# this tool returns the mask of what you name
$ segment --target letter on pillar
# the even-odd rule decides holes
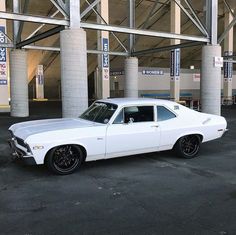
[[[173,100],[177,101],[179,100],[180,86],[180,49],[178,48],[179,49],[172,50],[171,53],[171,65],[170,72],[171,70],[170,77],[171,77],[170,82],[170,95]],[[180,34],[181,20],[181,14],[179,6],[175,3],[175,1],[171,1],[171,32],[173,33]],[[171,41],[171,45],[179,44],[181,40],[176,39],[172,39]],[[178,2],[180,2],[180,0],[175,0]]]

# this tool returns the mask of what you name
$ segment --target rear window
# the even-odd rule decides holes
[[[175,118],[176,116],[176,115],[166,108],[162,106],[157,106],[157,121],[163,121]]]

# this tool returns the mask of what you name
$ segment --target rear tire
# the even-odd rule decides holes
[[[189,159],[193,158],[197,156],[199,152],[201,144],[201,139],[199,135],[188,135],[180,138],[177,142],[174,147],[174,149],[178,156],[182,157],[183,158]]]
[[[46,160],[46,164],[47,166],[53,173],[61,175],[65,175],[73,173],[82,163],[84,158],[84,156],[83,152],[79,146],[71,145],[63,145],[54,148],[50,150],[47,156]]]

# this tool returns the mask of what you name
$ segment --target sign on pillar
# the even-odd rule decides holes
[[[231,102],[232,104],[232,78],[233,66],[232,62],[224,62],[224,94],[224,101],[225,101],[230,104]],[[228,56],[232,56],[233,54],[233,52],[231,51],[227,51],[223,53],[225,54],[224,55],[227,59],[228,60],[233,60],[228,58],[226,57]]]
[[[98,50],[102,50],[104,52],[100,55],[98,55],[98,70],[96,74],[96,98],[100,99],[101,98],[106,98],[110,97],[110,76],[109,71],[110,73],[109,53],[108,55],[109,49],[109,32],[105,31],[101,31],[99,32],[98,33],[98,41],[97,46],[98,44]],[[103,24],[109,23],[109,1],[107,0],[101,0],[99,4],[97,6],[101,16],[102,17],[98,16],[97,21],[98,23]]]
[[[44,99],[44,80],[43,65],[38,65],[36,71],[36,99],[40,99],[38,100]]]
[[[170,75],[170,80],[171,78],[170,85],[170,95],[171,99],[176,100],[174,101],[179,101],[180,95],[179,96],[180,90],[180,50],[178,47],[177,49],[171,50],[171,58]]]
[[[108,55],[109,47],[109,39],[107,38],[102,38],[102,49],[104,53],[103,52],[102,59],[102,82],[103,86],[102,93],[103,98],[106,98],[110,96],[110,78],[109,71],[110,73],[109,64],[109,53]]]
[[[7,49],[5,48],[0,48],[0,111],[6,112],[4,111],[9,111],[9,87],[8,74],[7,55]],[[6,39],[4,34],[5,32],[5,23],[1,23],[0,21],[0,44],[2,44],[6,43]]]

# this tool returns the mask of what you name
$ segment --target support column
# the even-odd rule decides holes
[[[175,101],[179,101],[180,97],[180,49],[178,48],[171,51],[171,58],[170,87],[170,95],[171,99]],[[181,32],[181,11],[179,7],[176,3],[175,1],[171,1],[171,32],[173,33],[180,34]],[[176,39],[171,39],[171,45],[175,45],[180,43],[180,40]],[[175,0],[179,3],[180,3],[180,0]]]
[[[206,12],[206,23],[208,30],[210,33],[210,44],[202,47],[202,53],[201,76],[200,88],[201,98],[201,108],[202,112],[211,114],[220,115],[221,113],[221,68],[223,63],[223,59],[221,56],[221,46],[217,45],[218,12],[218,0],[206,0],[207,5]]]
[[[223,92],[224,99],[227,103],[231,104],[232,102],[232,76],[233,64],[229,62],[225,62],[224,65],[224,80],[223,85],[224,83]],[[224,55],[227,56],[233,55],[233,26],[224,40]],[[228,9],[226,9],[225,16],[225,28],[230,24],[233,19],[233,17],[229,11],[228,13]]]
[[[214,58],[216,57],[220,57],[221,55],[221,47],[218,45],[207,45],[202,47],[202,53],[201,75],[201,102],[202,112],[213,114],[220,115],[221,111],[221,67],[217,67],[214,63]]]
[[[105,31],[98,31],[98,42],[97,44],[98,50],[102,50],[104,52],[102,55],[98,55],[98,71],[96,79],[97,79],[96,84],[96,98],[100,99],[102,98],[106,98],[110,97],[110,65],[109,56],[107,52],[109,51],[109,32]],[[99,15],[96,22],[101,23],[99,24],[109,23],[109,1],[107,0],[101,0],[99,4],[98,5],[98,10],[103,19],[101,19]]]
[[[70,29],[64,30],[60,32],[61,58],[61,76],[62,98],[62,117],[78,117],[82,113],[83,113],[88,106],[88,96],[87,73],[87,50],[86,33],[83,29],[78,28],[74,29]]]
[[[28,78],[27,57],[27,52],[23,50],[13,49],[10,53],[10,82],[11,104],[11,116],[18,117],[25,117],[29,116],[28,94]]]
[[[135,57],[130,57],[125,59],[125,83],[124,96],[127,97],[137,98],[138,96],[138,59]]]

